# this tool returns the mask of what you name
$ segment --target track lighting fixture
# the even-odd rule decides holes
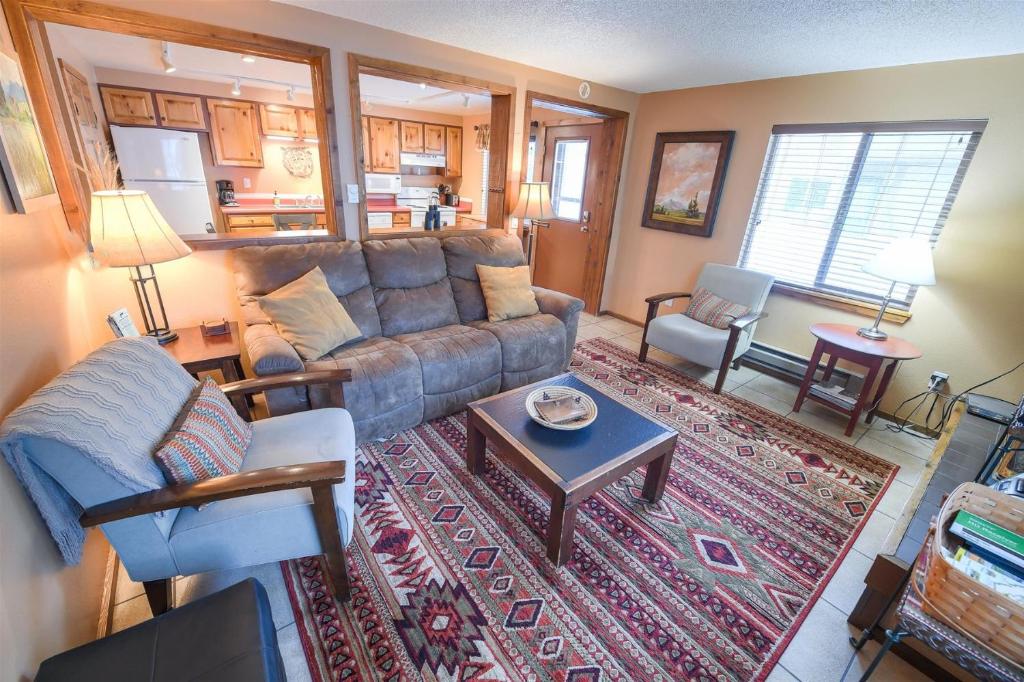
[[[295,101],[295,93],[294,86],[289,86],[286,93],[286,97],[289,102]]]
[[[251,64],[256,62],[256,57],[252,55],[242,55],[241,60],[246,63]]]
[[[233,82],[231,90],[231,94],[234,96],[240,96],[241,94],[240,79],[236,77]]]
[[[420,82],[419,85],[419,86],[421,90],[425,90],[427,86],[428,85],[424,82]]]
[[[464,94],[462,95],[463,101],[463,107],[468,109],[470,106],[470,98],[468,94]]]
[[[162,42],[161,47],[161,61],[165,73],[169,74],[175,72],[177,69],[171,58],[170,51],[170,45],[166,42]]]

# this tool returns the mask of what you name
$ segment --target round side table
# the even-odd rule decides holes
[[[905,340],[891,336],[881,341],[868,339],[857,334],[857,327],[853,325],[823,323],[811,325],[810,332],[818,339],[793,408],[798,413],[806,397],[851,417],[844,434],[851,436],[882,366],[888,360],[873,397],[866,421],[870,423],[900,361],[918,358],[923,354],[916,346]],[[839,358],[867,367],[868,371],[860,392],[851,407],[838,400],[830,400],[823,395],[810,391],[817,370],[823,354],[827,353],[829,357],[821,381],[829,381]]]

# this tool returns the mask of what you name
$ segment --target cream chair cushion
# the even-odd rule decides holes
[[[496,322],[538,314],[539,310],[534,292],[531,287],[529,266],[501,267],[477,264],[476,268],[485,301],[489,322]]]
[[[259,306],[271,320],[280,335],[292,345],[303,359],[308,361],[319,359],[335,348],[362,336],[360,330],[332,292],[321,269],[316,267],[305,275],[260,298]]]

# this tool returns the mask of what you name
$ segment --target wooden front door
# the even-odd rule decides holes
[[[591,221],[598,203],[599,169],[602,159],[602,124],[554,126],[546,128],[544,141],[543,180],[549,184],[555,217],[545,225],[535,225],[535,257],[534,284],[584,299],[584,284],[592,234]]]

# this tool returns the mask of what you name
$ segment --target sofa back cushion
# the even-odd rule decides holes
[[[418,238],[369,241],[364,243],[364,251],[383,335],[388,336],[418,332],[459,323],[459,317],[449,281],[444,257],[439,239],[425,237]]]
[[[498,267],[514,267],[526,264],[521,244],[518,238],[512,235],[492,236],[469,236],[450,237],[444,240],[442,246],[445,256],[449,278],[460,320],[465,323],[487,319],[488,315],[476,268],[477,264]]]
[[[361,244],[350,240],[289,245],[243,247],[234,251],[235,280],[244,320],[248,324],[268,324],[272,321],[264,314],[256,300],[301,277],[317,266],[321,269],[332,292],[358,327],[363,337],[381,336],[380,320],[374,303],[372,287]]]

